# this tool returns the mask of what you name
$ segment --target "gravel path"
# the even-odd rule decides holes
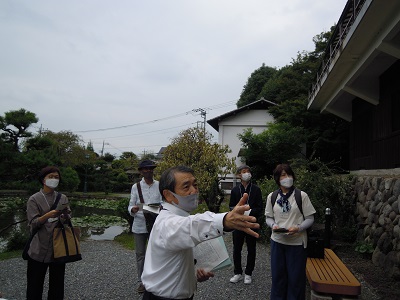
[[[134,251],[124,249],[114,241],[95,241],[90,240],[81,242],[83,261],[67,264],[65,284],[65,299],[71,300],[86,299],[110,299],[114,300],[121,299],[141,299],[141,294],[136,293],[136,268]],[[235,284],[229,282],[230,277],[233,276],[233,267],[218,271],[213,279],[198,284],[198,289],[195,295],[196,300],[209,300],[269,299],[269,294],[271,282],[270,276],[269,247],[257,242],[257,254],[256,267],[253,273],[253,281],[252,285],[246,285],[242,282]],[[21,258],[0,261],[0,291],[5,299],[25,299],[26,279],[26,262]],[[227,233],[224,237],[229,254],[232,254],[232,245],[231,234]],[[361,299],[379,299],[373,295],[367,295],[363,294]],[[43,294],[47,295],[47,284]],[[246,245],[242,253],[246,255]],[[245,256],[242,261],[245,265]],[[309,299],[309,290],[307,294]]]
[[[84,299],[141,299],[141,294],[136,293],[136,268],[134,251],[125,249],[115,242],[111,241],[89,241],[81,241],[83,259],[78,262],[67,264],[65,284],[65,299],[73,300]],[[232,300],[239,299],[268,299],[270,282],[269,275],[270,273],[266,246],[258,244],[257,266],[253,274],[253,285],[246,285],[242,282],[235,284],[229,282],[230,277],[233,276],[233,267],[218,271],[213,279],[198,284],[198,289],[194,299],[228,299]],[[0,261],[0,291],[5,299],[25,299],[26,279],[26,262],[21,258]],[[227,250],[232,252],[231,234],[225,234]],[[48,292],[46,283],[44,295]]]

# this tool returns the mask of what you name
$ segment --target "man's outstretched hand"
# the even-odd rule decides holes
[[[248,194],[244,192],[243,196],[238,203],[233,209],[233,210],[227,213],[224,218],[224,228],[230,230],[240,230],[244,232],[257,238],[260,235],[251,229],[257,229],[261,226],[257,223],[257,219],[253,216],[244,215],[244,211],[250,210],[250,206],[246,204],[248,199]]]

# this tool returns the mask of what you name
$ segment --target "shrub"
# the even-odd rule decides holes
[[[27,231],[25,230],[14,229],[9,238],[7,242],[6,251],[20,250],[24,248],[25,244],[29,237],[29,235]]]
[[[355,211],[355,202],[351,192],[351,176],[347,175],[339,174],[333,170],[326,164],[316,159],[311,161],[299,159],[292,162],[291,166],[296,176],[295,186],[307,193],[316,211],[315,218],[316,223],[325,223],[325,209],[330,207],[332,218],[332,232],[334,232],[337,238],[348,241],[354,240],[356,236],[356,224],[354,215]],[[263,192],[263,201],[266,201],[268,194],[277,189],[277,185],[273,179],[264,179],[258,184]],[[267,234],[270,235],[270,229],[266,228],[264,219],[261,231],[263,235]]]
[[[326,164],[317,159],[311,161],[301,160],[293,161],[292,166],[297,178],[296,186],[306,192],[309,196],[317,212],[315,216],[317,223],[325,223],[325,209],[330,207],[332,218],[332,231],[339,239],[354,240],[356,232],[355,227],[355,202],[351,192],[351,175],[338,174]]]
[[[62,181],[60,184],[60,189],[65,190],[69,192],[75,192],[78,188],[80,181],[78,174],[75,170],[70,167],[66,167],[68,168],[63,168],[61,169]]]
[[[128,220],[127,221],[129,225],[129,230],[132,226],[133,222],[133,217],[129,214],[128,209],[128,207],[130,199],[128,198],[122,198],[118,200],[118,202],[116,210],[117,215],[122,218],[126,220]]]
[[[358,241],[356,244],[355,251],[363,255],[365,255],[367,256],[373,253],[374,252],[374,248],[372,244],[373,243],[371,243],[367,241]]]

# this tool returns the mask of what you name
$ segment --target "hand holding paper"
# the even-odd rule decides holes
[[[229,257],[224,241],[222,237],[218,237],[213,239],[207,240],[199,244],[195,247],[193,252],[196,263],[195,267],[198,269],[202,269],[206,272],[211,272],[215,271],[231,266],[232,263]]]

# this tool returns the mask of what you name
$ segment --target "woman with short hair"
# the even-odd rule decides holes
[[[29,197],[27,204],[27,213],[28,223],[31,232],[38,230],[32,240],[28,251],[27,282],[26,299],[42,300],[42,296],[45,276],[49,268],[49,287],[47,299],[64,299],[64,285],[65,263],[53,263],[53,231],[57,224],[58,218],[69,218],[70,210],[67,197],[62,194],[59,200],[58,209],[54,205],[58,194],[55,190],[61,180],[60,170],[56,167],[52,166],[47,166],[40,171],[39,176],[39,181],[42,186],[41,190]]]

